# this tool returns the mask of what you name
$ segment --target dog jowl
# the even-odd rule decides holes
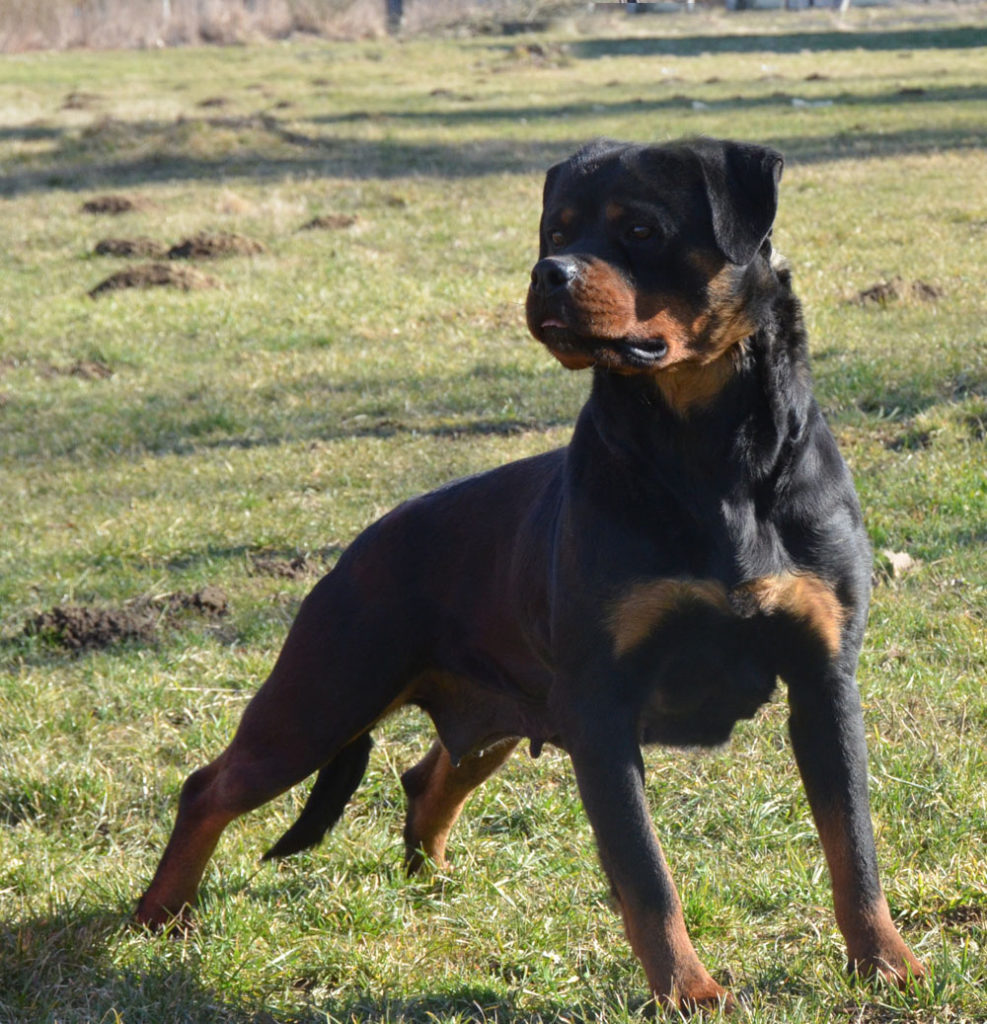
[[[630,942],[659,1004],[685,1009],[733,1001],[702,965],[688,937],[680,901],[650,820],[644,789],[641,744],[710,745],[725,742],[738,719],[752,717],[783,679],[789,701],[791,742],[821,839],[851,969],[904,984],[924,972],[893,925],[880,884],[868,802],[865,741],[855,673],[869,596],[869,551],[852,482],[812,396],[801,311],[786,268],[771,253],[782,160],[772,149],[731,142],[696,140],[652,147],[597,141],[550,170],[526,311],[531,332],[566,368],[591,370],[592,387],[568,446],[448,485],[400,506],[361,534],[303,602],[269,678],[252,699],[228,748],[184,784],[174,831],[137,913],[140,921],[156,927],[187,911],[222,831],[233,819],[318,773],[304,811],[266,856],[284,856],[316,844],[338,819],[365,773],[376,723],[408,703],[428,712],[438,735],[428,754],[401,777],[409,804],[404,833],[407,867],[444,862],[447,837],[470,793],[499,767],[523,738],[535,754],[547,742],[566,750]]]

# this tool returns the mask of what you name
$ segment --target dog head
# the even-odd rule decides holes
[[[752,288],[758,276],[753,270],[770,235],[776,211],[782,159],[778,152],[759,146],[708,139],[644,147],[604,140],[590,144],[547,172],[540,230],[540,257],[532,272],[526,307],[529,330],[566,368],[600,367],[619,374],[651,374],[663,389],[690,380],[687,391],[698,401],[732,363],[726,356],[753,333]],[[706,384],[696,389],[697,370]]]

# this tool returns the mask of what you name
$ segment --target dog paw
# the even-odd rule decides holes
[[[889,949],[863,956],[851,957],[848,962],[848,972],[864,979],[889,983],[904,989],[924,980],[926,976],[926,969],[903,942]]]
[[[701,1016],[718,1010],[730,1015],[736,1008],[737,1004],[735,999],[729,991],[718,984],[710,977],[701,982],[674,988],[672,994],[656,996],[656,1000],[660,1008],[664,1011],[687,1016],[696,1015]]]
[[[188,904],[184,905],[175,912],[158,903],[152,902],[145,895],[138,903],[134,916],[135,924],[153,933],[163,933],[182,935],[187,934],[192,928],[191,912]]]

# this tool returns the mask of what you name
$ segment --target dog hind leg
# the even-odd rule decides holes
[[[346,614],[347,581],[335,582],[330,574],[314,589],[302,606],[272,672],[246,708],[233,740],[219,758],[191,774],[183,786],[175,825],[152,882],[137,906],[137,920],[152,927],[163,926],[193,903],[203,873],[225,827],[237,818],[279,795],[326,765],[298,822],[270,853],[278,857],[316,842],[334,822],[362,776],[370,746],[369,731],[375,722],[404,703],[413,668],[410,644],[400,642],[376,610]]]
[[[408,799],[408,807],[404,831],[405,865],[409,875],[417,872],[428,859],[441,868],[446,865],[445,853],[448,836],[470,794],[506,761],[519,741],[513,738],[504,740],[480,753],[467,756],[454,766],[448,752],[441,742],[436,740],[424,758],[400,777]]]

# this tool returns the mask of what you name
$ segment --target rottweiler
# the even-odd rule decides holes
[[[264,857],[282,857],[318,843],[339,817],[366,771],[374,725],[405,704],[425,710],[438,735],[425,757],[401,776],[408,803],[404,837],[408,869],[444,864],[447,837],[471,791],[502,765],[523,738],[536,756],[545,742],[566,750],[628,938],[658,1004],[686,1010],[732,1003],[732,996],[708,974],[690,942],[676,890],[651,821],[644,788],[641,745],[717,746],[771,697],[779,677],[786,683],[792,745],[831,875],[837,921],[846,941],[850,969],[905,984],[924,973],[892,922],[879,880],[868,800],[865,737],[855,672],[869,600],[870,552],[853,483],[812,393],[803,316],[787,269],[770,245],[783,160],[777,152],[757,145],[704,138],[656,145],[595,141],[547,171],[537,260],[526,298],[530,333],[566,368],[592,370],[592,387],[568,446],[455,482],[404,503],[363,531],[304,600],[269,677],[247,706],[228,749],[183,784],[174,831],[137,913],[140,922],[160,927],[187,910],[222,831],[231,821],[318,772],[300,817]]]

